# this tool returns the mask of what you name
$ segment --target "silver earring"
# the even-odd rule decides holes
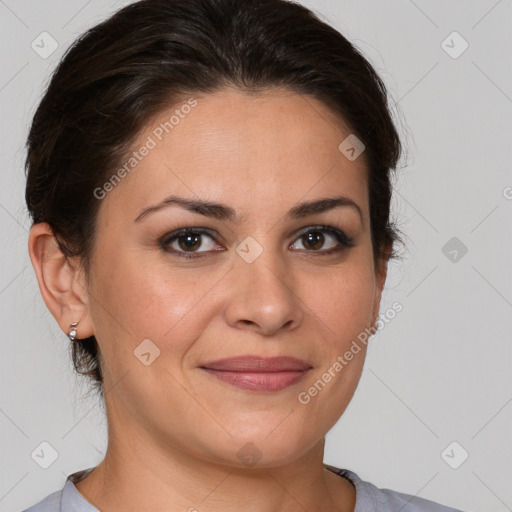
[[[68,336],[71,341],[75,341],[77,332],[76,327],[78,324],[78,322],[74,322],[69,325],[70,330]]]

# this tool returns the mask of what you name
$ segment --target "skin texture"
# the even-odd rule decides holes
[[[350,132],[324,104],[310,97],[276,89],[255,97],[228,88],[214,94],[194,96],[197,104],[102,201],[99,213],[98,232],[90,274],[86,277],[77,263],[63,257],[46,224],[36,224],[30,232],[29,250],[43,298],[65,334],[71,322],[79,320],[77,338],[95,335],[100,346],[108,421],[109,441],[105,459],[88,477],[75,485],[79,491],[101,511],[177,510],[273,512],[310,511],[354,511],[355,491],[351,483],[323,468],[325,435],[343,414],[357,386],[365,359],[365,346],[306,406],[298,402],[297,394],[308,389],[346,351],[361,332],[376,322],[387,264],[374,268],[370,233],[366,162],[363,155],[350,162],[337,148]],[[245,391],[220,381],[198,367],[210,360],[247,354],[265,356],[289,355],[305,360],[313,367],[300,382],[278,392]],[[240,222],[213,219],[172,205],[134,221],[144,207],[155,205],[170,195],[225,203],[242,216]],[[195,249],[198,259],[185,259],[164,250],[158,242],[167,234],[184,227],[211,229],[213,236],[203,235]],[[297,203],[344,195],[360,206],[362,218],[354,207],[340,207],[292,221],[285,215]],[[301,235],[305,229],[321,224],[338,228],[354,239],[354,246],[328,255],[324,252],[341,244],[328,232],[316,243]],[[147,367],[133,353],[145,338],[159,348],[161,354]],[[250,264],[235,250],[250,235],[264,251]],[[177,106],[157,115],[141,133],[133,149],[140,147],[160,123],[169,119]],[[248,443],[253,443],[261,457],[252,467],[242,462],[236,454]],[[167,245],[183,253],[188,248],[181,240]]]

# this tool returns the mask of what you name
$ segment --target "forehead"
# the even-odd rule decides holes
[[[366,208],[366,189],[367,171],[364,153],[352,162],[339,150],[339,146],[350,134],[350,130],[337,115],[321,102],[310,96],[299,95],[285,90],[276,90],[254,95],[228,89],[205,95],[191,95],[167,109],[160,111],[141,131],[132,149],[139,155],[132,157],[132,167],[112,194],[134,207],[141,207],[172,194],[228,203],[243,213],[243,209],[256,204],[260,207],[276,207],[276,200],[283,206],[313,197],[344,194],[358,201],[362,209]]]

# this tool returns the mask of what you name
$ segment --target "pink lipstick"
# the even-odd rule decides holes
[[[213,376],[227,383],[245,390],[275,392],[286,388],[300,381],[312,367],[304,361],[291,357],[283,356],[268,358],[256,356],[241,356],[204,363],[201,368]]]

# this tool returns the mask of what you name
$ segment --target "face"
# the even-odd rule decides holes
[[[333,367],[377,316],[384,276],[375,272],[370,234],[367,174],[364,154],[351,162],[337,148],[350,133],[326,106],[312,98],[282,91],[253,96],[225,89],[184,103],[157,114],[133,146],[140,156],[128,174],[101,199],[96,242],[89,279],[89,317],[100,346],[109,420],[165,450],[176,447],[201,459],[241,466],[240,450],[251,451],[263,468],[292,462],[319,443],[345,410],[357,386],[365,355],[365,345],[337,372]],[[247,355],[259,357],[289,356],[303,360],[310,368],[293,383],[278,390],[286,374],[267,379],[268,388],[233,385],[202,368],[212,361]],[[188,208],[166,199],[172,196],[190,201],[216,203],[217,207]],[[343,197],[339,203],[321,203],[310,209],[298,205]],[[240,381],[252,381],[249,374]]]

